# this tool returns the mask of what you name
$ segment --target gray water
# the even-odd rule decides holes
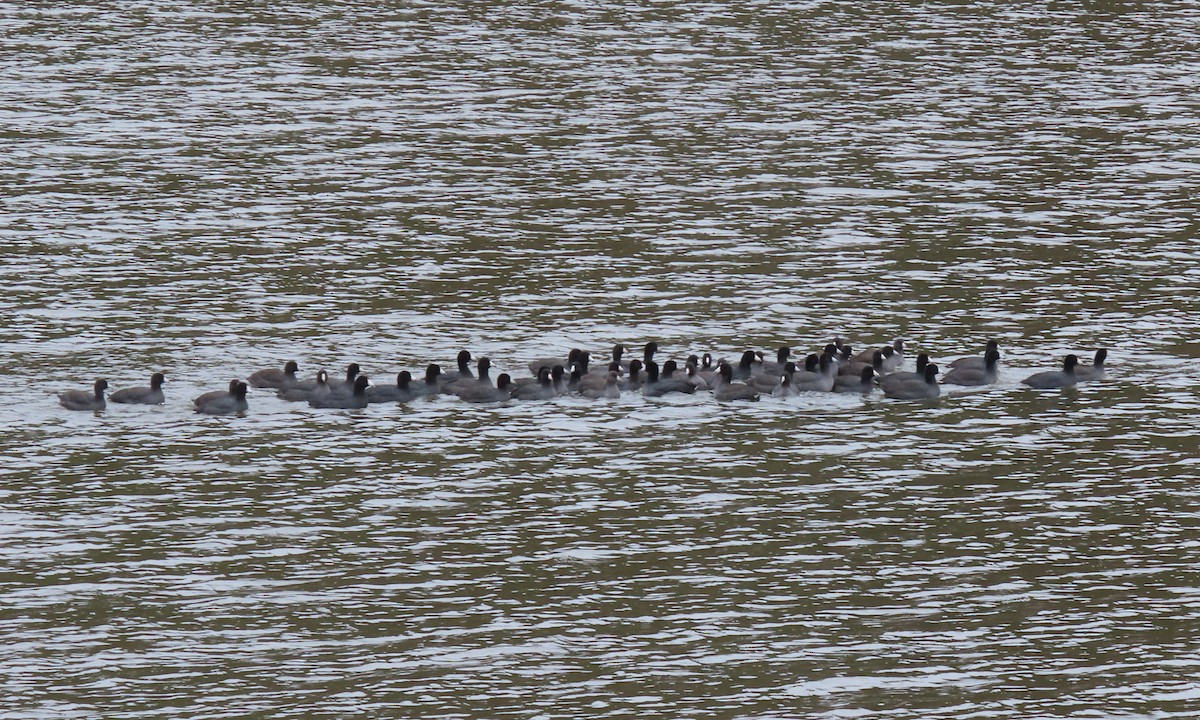
[[[0,367],[0,716],[7,718],[1122,718],[1200,717],[1200,512],[1196,495],[1200,253],[1195,237],[1200,156],[1200,5],[1194,2],[1092,3],[768,3],[328,4],[0,3]],[[816,395],[733,407],[705,397],[470,406],[448,398],[355,411],[318,411],[253,391],[245,418],[194,415],[189,398],[293,358],[306,374],[356,361],[378,382],[468,349],[518,376],[532,357],[657,340],[667,358],[789,345],[808,353],[838,334],[864,348],[900,337],[942,362],[999,339],[1004,355],[1000,383],[926,403]],[[72,414],[53,395],[105,376],[114,388],[144,383],[158,369],[169,376],[167,404]],[[1101,346],[1111,350],[1107,379],[1066,391],[1027,391],[1019,379]]]

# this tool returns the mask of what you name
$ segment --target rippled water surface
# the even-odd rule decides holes
[[[4,718],[420,717],[425,718],[1194,718],[1200,716],[1200,519],[1197,444],[1200,252],[1196,237],[1200,168],[1200,4],[1091,1],[1079,3],[295,3],[0,3],[0,313],[0,689]],[[257,369],[297,359],[304,373],[357,361],[377,381],[469,350],[518,376],[536,356],[657,340],[667,357],[789,345],[808,353],[838,334],[864,347],[901,337],[941,362],[1000,339],[1005,365],[994,388],[950,391],[933,403],[822,395],[732,407],[704,397],[469,406],[452,399],[324,412],[253,392],[245,418],[196,417],[188,400]],[[80,413],[58,408],[53,393],[106,377],[114,388],[142,383],[157,369],[170,378],[165,406]],[[1111,350],[1107,379],[1060,393],[1023,390],[1020,378],[1101,346]]]

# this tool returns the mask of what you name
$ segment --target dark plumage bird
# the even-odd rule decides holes
[[[528,401],[539,400],[547,400],[557,397],[558,393],[554,387],[550,369],[544,366],[539,369],[536,383],[530,384],[523,384],[515,386],[511,393],[512,397],[518,400]]]
[[[603,398],[612,399],[620,398],[620,389],[618,383],[619,379],[618,372],[610,370],[605,379],[605,385],[601,388],[591,387],[581,390],[579,394],[591,399],[599,399]]]
[[[214,415],[222,415],[233,414],[246,411],[248,407],[246,396],[248,385],[242,381],[235,379],[230,382],[228,391],[214,391],[203,394],[193,400],[196,412]]]
[[[796,390],[803,391],[830,392],[833,388],[836,376],[836,369],[829,354],[825,353],[817,358],[817,366],[815,371],[807,369],[812,365],[812,359],[816,355],[810,355],[806,360],[806,370],[795,372],[791,377],[791,384]]]
[[[1107,349],[1100,349],[1096,351],[1093,364],[1089,365],[1078,365],[1075,369],[1075,377],[1078,382],[1097,380],[1104,376],[1105,370],[1105,363],[1107,356]],[[115,399],[115,396],[110,396],[110,399]]]
[[[565,367],[561,365],[556,365],[551,370],[551,380],[556,392],[560,395],[566,394],[569,390]]]
[[[754,368],[755,374],[779,375],[782,374],[784,367],[791,355],[791,348],[784,346],[777,349],[776,361],[763,361]]]
[[[485,386],[492,386],[492,381],[489,374],[491,363],[489,357],[481,357],[477,362],[477,368],[478,376],[463,376],[456,380],[448,382],[443,381],[442,386],[442,394],[457,394],[462,390],[470,386],[481,384]]]
[[[773,397],[782,398],[794,397],[800,395],[800,391],[792,383],[793,374],[782,374],[779,379],[779,383],[772,389],[771,394]]]
[[[326,395],[311,395],[308,401],[310,406],[316,408],[341,409],[359,409],[367,407],[369,400],[367,396],[367,391],[370,385],[368,376],[359,374],[355,378],[353,388],[349,395],[341,393],[330,393]]]
[[[774,389],[780,385],[782,376],[786,376],[790,379],[797,369],[795,363],[789,361],[783,366],[779,372],[770,375],[764,374],[758,374],[746,379],[745,383],[757,391],[763,393],[773,393]]]
[[[619,361],[609,362],[609,364],[602,375],[594,371],[580,378],[576,390],[582,394],[588,391],[597,390],[602,390],[607,386],[608,372],[616,372],[619,378],[621,373]]]
[[[986,357],[988,352],[994,350],[998,352],[998,342],[993,339],[987,341],[983,354],[976,356],[961,357],[951,361],[948,365],[952,368],[969,367],[983,370],[986,366]]]
[[[645,344],[643,351],[643,356],[640,361],[643,371],[653,359],[654,355],[658,352],[658,346],[656,342],[652,341]],[[627,361],[622,360],[622,367],[627,373],[629,370],[629,366],[634,360]]]
[[[650,397],[659,397],[671,393],[685,393],[690,394],[695,392],[695,386],[683,378],[660,378],[658,363],[651,361],[646,367],[647,378],[642,388],[643,395]],[[667,361],[672,364],[675,361]]]
[[[628,369],[628,376],[619,381],[620,389],[628,391],[640,391],[645,382],[645,375],[643,372],[644,365],[642,360],[635,359],[630,362]]]
[[[361,371],[360,366],[356,363],[351,363],[346,367],[345,378],[342,382],[329,384],[332,394],[349,396],[354,394],[356,386],[356,381]]]
[[[748,385],[733,381],[734,374],[733,368],[727,363],[720,366],[720,379],[717,387],[713,390],[713,395],[716,400],[721,402],[744,401],[759,401],[759,393]]]
[[[440,375],[441,377],[441,369],[439,364],[431,364],[427,366],[424,379],[410,386],[415,397],[422,397],[440,394],[441,388]]]
[[[902,340],[896,340],[894,344],[877,348],[864,350],[853,357],[852,362],[861,362],[869,364],[873,363],[874,352],[878,351],[883,354],[884,361],[884,373],[892,373],[899,366],[903,359],[902,349],[904,344]]]
[[[71,390],[62,392],[57,395],[60,405],[67,409],[83,411],[94,410],[103,410],[106,406],[104,392],[108,387],[107,381],[103,379],[98,379],[94,382],[92,391],[80,390]]]
[[[838,371],[838,376],[849,376],[853,378],[861,378],[864,368],[871,368],[873,373],[884,374],[884,354],[880,349],[873,352],[870,362],[851,361],[839,364]]]
[[[939,369],[935,364],[929,364],[925,367],[923,378],[913,379],[900,383],[885,388],[885,395],[891,398],[900,399],[920,399],[935,398],[940,396],[940,387],[936,379]]]
[[[305,402],[315,395],[327,395],[332,392],[328,381],[328,373],[324,370],[319,370],[315,380],[300,382],[290,387],[277,390],[277,396],[283,400]]]
[[[993,348],[986,351],[984,360],[985,364],[982,368],[971,365],[966,365],[953,368],[942,377],[942,384],[949,384],[967,386],[977,386],[991,384],[997,381],[998,362],[1001,356],[997,349]]]
[[[759,359],[756,353],[750,350],[745,350],[737,366],[731,368],[734,380],[743,380],[754,374],[755,368],[759,363]]]
[[[599,374],[603,377],[606,377],[608,372],[610,372],[612,363],[617,363],[619,374],[623,365],[622,361],[625,351],[625,347],[621,344],[616,344],[611,351],[611,360],[605,365],[590,369],[589,372]]]
[[[1077,381],[1075,372],[1078,361],[1078,357],[1072,353],[1065,357],[1062,371],[1050,371],[1036,373],[1024,379],[1022,383],[1036,389],[1048,389],[1065,387],[1075,385]]]
[[[572,366],[579,358],[581,350],[576,348],[570,350],[565,360],[561,357],[545,357],[536,359],[528,363],[531,375],[536,377],[541,368],[545,367],[552,370],[554,366],[559,365],[566,367]]]
[[[858,393],[865,394],[870,392],[875,386],[874,379],[875,369],[871,366],[866,366],[861,368],[860,373],[858,377],[847,375],[840,375],[836,378],[833,391],[839,393]]]
[[[384,385],[378,386],[372,385],[367,388],[367,398],[369,403],[408,402],[417,396],[412,384],[412,374],[406,370],[398,373],[395,385]]]
[[[929,363],[929,358],[927,353],[921,353],[917,356],[916,363],[916,372],[896,372],[881,377],[878,381],[880,387],[886,392],[888,387],[900,385],[915,380],[923,380],[924,376],[924,372]]]
[[[161,372],[152,374],[149,387],[135,387],[118,390],[110,394],[109,398],[112,402],[132,404],[164,404],[165,396],[162,387],[165,382],[165,376]]]
[[[502,373],[497,377],[496,386],[483,383],[477,383],[466,387],[458,393],[458,397],[464,401],[474,403],[502,402],[511,398],[511,377],[506,373]]]
[[[851,358],[851,362],[856,362],[871,363],[875,351],[882,351],[883,348],[879,348],[868,348],[858,353]]]
[[[905,355],[905,342],[901,339],[896,339],[891,346],[891,352],[884,352],[884,372],[889,373],[895,372],[903,362]]]
[[[720,377],[719,368],[715,365],[711,353],[704,353],[701,357],[697,373],[712,389],[719,381]]]
[[[296,375],[298,368],[296,361],[288,361],[282,370],[275,368],[262,369],[251,374],[247,379],[248,384],[255,388],[271,388],[280,389],[296,385],[299,381]]]
[[[465,377],[474,377],[470,364],[472,357],[471,353],[467,350],[463,350],[458,353],[456,361],[458,369],[441,373],[439,381],[444,385],[458,380]]]

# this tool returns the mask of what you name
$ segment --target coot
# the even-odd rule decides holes
[[[1062,371],[1049,371],[1037,373],[1024,379],[1022,383],[1037,389],[1048,389],[1065,387],[1075,385],[1077,381],[1075,370],[1079,360],[1075,354],[1069,354],[1064,359]]]
[[[298,370],[298,364],[294,361],[288,361],[282,370],[275,368],[262,369],[251,374],[247,379],[249,386],[257,388],[271,388],[280,389],[295,385],[298,381],[296,374]]]
[[[885,395],[891,398],[900,399],[918,399],[935,398],[940,396],[940,387],[936,379],[939,370],[936,364],[927,364],[922,378],[909,379],[903,382],[890,385],[884,389]]]
[[[833,391],[839,393],[855,393],[868,394],[875,386],[874,379],[875,369],[871,366],[866,366],[861,368],[860,372],[858,377],[847,375],[840,375],[836,378]],[[882,359],[882,353],[878,356]]]
[[[149,387],[135,387],[118,390],[109,396],[109,400],[119,403],[136,404],[164,404],[165,396],[161,386],[165,383],[165,376],[162,372],[151,375]]]
[[[108,386],[107,380],[97,378],[91,391],[79,390],[71,390],[58,393],[59,402],[65,409],[82,411],[93,410],[103,410],[106,406],[104,391]]]
[[[328,381],[328,373],[323,369],[317,372],[316,380],[300,382],[290,387],[284,388],[277,391],[277,396],[283,400],[305,402],[315,395],[329,395],[331,391]]]
[[[369,403],[406,402],[417,396],[411,385],[412,381],[411,373],[406,370],[398,373],[396,377],[396,383],[378,386],[372,385],[367,388],[367,398]]]
[[[734,374],[733,368],[726,363],[720,366],[720,379],[718,385],[713,391],[713,395],[716,400],[721,402],[744,401],[759,401],[759,393],[753,388],[748,385],[733,380]]]
[[[993,348],[986,351],[984,361],[984,365],[981,369],[972,364],[956,366],[946,373],[942,380],[942,384],[950,384],[966,386],[977,386],[991,384],[997,381],[998,362],[1001,356],[997,349]]]
[[[1096,351],[1093,364],[1089,365],[1078,365],[1075,369],[1075,375],[1078,382],[1087,381],[1100,379],[1105,374],[1105,363],[1107,355],[1107,349],[1100,349]],[[115,396],[110,396],[110,399],[115,399]]]
[[[235,379],[230,382],[228,391],[214,391],[206,393],[194,399],[195,411],[199,413],[218,415],[233,414],[246,411],[248,407],[246,396],[248,385],[242,381]]]
[[[479,403],[501,402],[511,398],[511,377],[506,373],[502,373],[497,378],[495,388],[489,384],[479,383],[467,386],[458,393],[458,397],[466,402]]]
[[[313,394],[308,401],[310,406],[316,408],[355,409],[365,408],[370,403],[367,394],[367,390],[370,385],[368,376],[359,374],[355,378],[352,392],[348,395],[341,393],[330,393],[326,395]]]

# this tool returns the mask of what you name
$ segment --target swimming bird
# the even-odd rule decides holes
[[[80,390],[71,390],[62,392],[57,395],[60,405],[67,409],[83,411],[93,410],[103,410],[106,406],[104,392],[108,387],[107,381],[103,379],[98,379],[94,382],[92,391]]]
[[[1022,383],[1036,389],[1046,389],[1066,387],[1075,385],[1077,381],[1075,370],[1078,363],[1078,356],[1069,353],[1064,359],[1062,371],[1049,371],[1036,373],[1024,379]]]
[[[910,372],[905,371],[888,374],[883,376],[878,379],[879,386],[885,391],[892,386],[897,386],[915,380],[923,380],[925,369],[929,363],[929,358],[928,354],[923,352],[918,355],[916,361],[916,372]]]
[[[424,378],[421,382],[410,385],[414,398],[440,394],[441,388],[440,378],[441,374],[441,369],[439,364],[428,364]]]
[[[786,398],[799,396],[802,392],[793,386],[792,381],[793,375],[783,374],[779,378],[778,384],[771,390],[770,394],[776,398]]]
[[[284,388],[277,390],[277,397],[289,401],[306,401],[315,395],[329,395],[332,391],[329,384],[327,371],[323,369],[316,374],[316,380],[299,382],[291,387]]]
[[[193,400],[195,412],[214,415],[225,415],[243,412],[248,409],[248,403],[245,397],[249,386],[241,380],[235,379],[230,381],[228,391],[214,391],[205,393]]]
[[[611,360],[605,365],[590,369],[589,372],[599,374],[603,377],[607,375],[611,370],[611,366],[614,362],[618,364],[618,369],[622,364],[622,359],[625,352],[625,347],[621,343],[613,346],[611,353]],[[620,369],[617,370],[620,374]]]
[[[920,399],[935,398],[940,396],[940,387],[936,379],[939,370],[937,365],[930,363],[925,367],[922,378],[915,378],[884,388],[885,396],[896,399]]]
[[[713,391],[714,398],[720,402],[747,401],[759,401],[759,394],[755,389],[744,383],[734,381],[734,369],[726,362],[720,366],[720,379],[717,386]]]
[[[782,346],[777,349],[776,361],[763,361],[754,368],[754,374],[780,375],[791,354],[791,349],[786,346]]]
[[[479,384],[491,387],[492,383],[489,373],[491,367],[491,363],[489,357],[481,357],[477,362],[478,377],[468,375],[459,377],[457,380],[442,383],[442,393],[457,395],[463,389],[470,386]]]
[[[975,386],[991,384],[997,381],[998,362],[1001,356],[997,349],[993,348],[986,351],[984,360],[985,364],[982,368],[971,365],[964,365],[953,368],[943,376],[942,383],[966,386]]]
[[[872,355],[870,361],[867,362],[855,361],[839,364],[838,371],[838,376],[850,376],[856,379],[862,376],[864,368],[871,368],[873,373],[884,374],[884,353],[880,350],[875,350]]]
[[[653,341],[646,343],[643,349],[643,357],[641,358],[641,362],[643,370],[648,367],[649,363],[653,361],[654,355],[658,352],[659,348],[657,343]],[[623,367],[627,372],[629,367],[623,364]]]
[[[830,392],[835,384],[836,370],[832,365],[831,356],[827,353],[818,357],[815,371],[807,369],[812,366],[812,359],[818,356],[810,355],[806,360],[806,369],[802,371],[796,371],[791,377],[790,382],[793,388],[800,391]]]
[[[991,339],[986,342],[983,354],[976,356],[970,356],[962,357],[952,360],[948,365],[953,368],[966,367],[981,369],[986,368],[986,357],[988,352],[994,350],[998,352],[998,341]]]
[[[412,386],[412,374],[406,370],[398,373],[394,385],[369,386],[366,392],[368,403],[407,402],[417,396]]]
[[[511,398],[511,378],[507,373],[503,373],[498,376],[494,387],[489,384],[478,383],[464,387],[458,394],[459,398],[466,402],[477,403],[501,402]]]
[[[619,361],[612,361],[604,370],[604,374],[602,375],[594,371],[590,372],[586,375],[582,376],[576,386],[576,390],[582,394],[586,391],[595,390],[603,390],[607,384],[607,376],[609,372],[616,372],[620,378],[620,366]]]
[[[645,377],[643,373],[643,361],[635,359],[630,362],[628,369],[628,375],[619,381],[619,385],[622,390],[627,390],[640,391],[645,382]]]
[[[360,366],[356,363],[351,362],[346,368],[344,381],[337,383],[330,383],[329,386],[332,394],[349,396],[354,394],[356,386],[356,380],[361,371]]]
[[[731,368],[734,380],[742,380],[749,377],[755,373],[755,365],[760,362],[756,353],[751,350],[745,350],[737,366]]]
[[[1089,365],[1078,365],[1075,369],[1075,374],[1077,381],[1081,382],[1101,379],[1105,372],[1105,363],[1107,356],[1107,350],[1102,348],[1096,351],[1093,364]],[[110,396],[110,399],[115,399],[115,396]]]
[[[569,376],[566,377],[565,381],[566,387],[568,392],[575,392],[578,390],[580,383],[584,376],[583,371],[583,365],[577,360],[571,367]]]
[[[869,365],[861,368],[860,373],[858,377],[847,375],[840,375],[836,378],[833,391],[839,393],[858,393],[865,394],[870,392],[875,386],[874,379],[875,369]]]
[[[891,352],[884,351],[883,369],[885,373],[892,373],[902,364],[905,356],[904,350],[906,345],[902,339],[896,339],[891,346]]]
[[[299,382],[297,377],[298,365],[294,360],[289,360],[282,370],[275,368],[262,369],[251,374],[247,379],[249,386],[257,388],[272,388],[279,389],[292,386]]]
[[[512,397],[519,400],[547,400],[557,397],[558,393],[554,387],[550,369],[544,366],[539,371],[536,383],[516,385],[511,393]]]
[[[695,393],[695,387],[685,379],[668,377],[664,378],[660,377],[658,364],[652,361],[646,367],[647,378],[642,388],[643,395],[650,397],[659,397],[671,393]],[[666,361],[671,364],[675,361]]]
[[[330,393],[326,395],[313,394],[308,401],[309,405],[314,408],[337,409],[357,409],[366,408],[369,403],[367,395],[367,390],[370,385],[367,375],[358,374],[355,378],[353,388],[349,395],[342,393]]]
[[[552,384],[559,396],[569,392],[568,381],[566,370],[563,365],[556,365],[550,370]]]
[[[790,379],[797,369],[794,362],[789,361],[783,366],[779,372],[770,375],[762,374],[752,376],[744,381],[748,386],[761,393],[773,393],[774,389],[780,385],[782,376],[786,376]]]
[[[152,405],[165,403],[165,397],[162,387],[165,382],[165,377],[162,372],[152,374],[149,387],[135,387],[120,389],[110,394],[108,399],[113,402],[131,404],[145,404]]]
[[[472,356],[469,351],[464,349],[459,352],[456,360],[458,369],[441,373],[439,380],[443,385],[449,383],[456,381],[464,377],[474,377],[470,364]]]
[[[541,367],[546,367],[551,369],[556,365],[562,365],[565,367],[569,367],[578,360],[581,350],[574,348],[569,351],[565,363],[562,357],[549,357],[539,358],[529,362],[528,367],[532,376],[536,377]]]
[[[612,399],[620,398],[619,377],[617,372],[610,370],[605,379],[605,384],[603,388],[590,387],[581,390],[579,394],[591,399],[599,399],[603,398]]]
[[[697,371],[698,376],[702,379],[711,387],[715,387],[720,378],[719,367],[715,365],[711,354],[706,352],[701,356]]]

